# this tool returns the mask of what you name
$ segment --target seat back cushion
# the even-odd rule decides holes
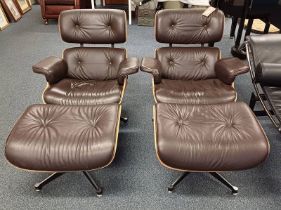
[[[193,44],[212,43],[220,41],[223,35],[224,25],[224,16],[223,12],[217,9],[211,14],[207,17],[203,15],[205,9],[197,8],[191,9],[170,9],[160,10],[156,15],[155,26],[156,40],[161,43],[182,44]]]
[[[281,64],[281,35],[279,34],[265,34],[267,35],[249,36],[247,39],[248,43],[250,47],[250,57],[253,59],[255,68],[261,63],[272,63]]]
[[[220,58],[220,50],[217,48],[210,48],[194,47],[190,48],[184,47],[163,47],[165,48],[160,48],[156,50],[156,58],[160,61],[161,65],[161,76],[166,79],[183,80],[200,80],[205,79],[216,78],[215,70],[214,69],[216,61]]]
[[[106,80],[117,79],[118,72],[120,63],[126,58],[126,50],[119,48],[110,48],[102,47],[98,48],[90,47],[74,47],[76,48],[71,48],[64,50],[63,57],[67,64],[68,68],[68,77],[73,78],[85,80]]]

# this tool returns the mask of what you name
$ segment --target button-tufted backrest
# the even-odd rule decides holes
[[[120,63],[126,58],[126,50],[121,48],[91,47],[74,47],[76,48],[71,48],[64,50],[63,57],[66,62],[68,66],[68,78],[75,78],[85,80],[104,80],[117,79],[117,75]]]
[[[156,50],[156,57],[160,62],[162,66],[161,76],[168,79],[187,80],[199,80],[203,79],[216,78],[214,69],[216,61],[220,58],[220,50],[217,48],[187,47],[163,47],[165,48],[160,48]]]
[[[207,17],[202,15],[205,9],[194,8],[192,9],[182,9],[178,10],[172,9],[168,9],[159,11],[156,15],[155,26],[156,40],[161,43],[180,44],[195,44],[212,43],[220,41],[223,35],[224,25],[224,16],[223,12],[217,9],[211,14]]]
[[[85,10],[86,9],[81,10],[75,9],[77,10],[69,10],[61,12],[59,19],[59,27],[61,35],[63,41],[70,43],[93,44],[104,44],[125,43],[127,36],[127,27],[126,14],[124,11],[111,9]]]

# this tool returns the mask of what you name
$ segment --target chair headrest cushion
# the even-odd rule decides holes
[[[195,44],[212,43],[220,41],[223,35],[224,27],[224,16],[223,12],[217,9],[208,16],[207,17],[203,15],[205,9],[197,8],[193,8],[191,9],[168,9],[159,11],[156,15],[155,26],[156,40],[161,43],[182,44]]]
[[[80,9],[74,9],[61,12],[59,19],[59,27],[61,35],[63,41],[70,43],[93,44],[102,44],[125,43],[127,36],[127,25],[126,16],[125,12],[121,10],[107,9],[90,10]]]

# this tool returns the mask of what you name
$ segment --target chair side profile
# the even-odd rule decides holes
[[[153,83],[155,102],[189,104],[207,104],[231,102],[236,100],[236,92],[233,85],[235,77],[248,71],[248,66],[236,58],[220,58],[220,50],[214,46],[215,42],[220,41],[223,35],[224,23],[224,15],[220,10],[216,10],[207,16],[204,15],[205,9],[168,10],[157,11],[155,22],[155,34],[157,42],[169,44],[169,46],[156,49],[155,58],[143,58],[141,65],[141,70],[152,74],[154,79]],[[200,44],[200,46],[185,46],[189,44]],[[175,46],[175,44],[180,44],[180,46]],[[206,43],[210,46],[205,47]]]
[[[247,37],[246,46],[247,53],[247,57],[250,67],[250,73],[255,92],[252,93],[249,105],[256,115],[259,116],[267,115],[270,119],[279,132],[281,132],[281,116],[280,103],[281,93],[280,95],[281,87],[281,34],[267,34],[265,35],[255,36],[251,36]],[[260,102],[264,110],[255,110],[256,102]]]

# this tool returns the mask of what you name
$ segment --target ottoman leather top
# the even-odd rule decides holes
[[[5,150],[8,161],[16,166],[24,169],[40,171],[72,171],[97,169],[109,165],[114,158],[117,144],[121,108],[118,104],[110,105],[84,106],[66,106],[41,104],[30,106],[23,114],[16,123],[9,136],[7,141]]]
[[[252,168],[265,160],[269,153],[269,146],[267,138],[256,118],[248,106],[244,103],[240,102],[231,103],[216,105],[188,105],[166,104],[157,104],[154,111],[155,143],[157,154],[160,161],[164,166],[177,170],[188,171],[228,171]]]

